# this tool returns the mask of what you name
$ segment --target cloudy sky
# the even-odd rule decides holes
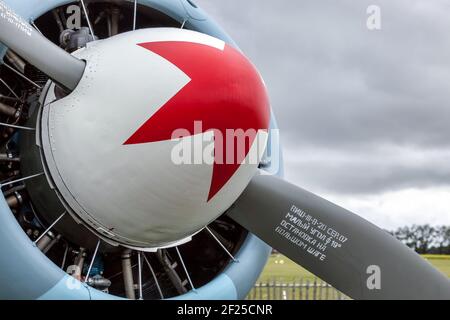
[[[408,224],[450,224],[450,2],[446,0],[385,0],[381,1],[349,0],[195,0],[220,23],[258,67],[266,81],[274,109],[280,126],[285,155],[286,179],[357,213],[384,228],[391,229]],[[371,4],[380,7],[381,30],[369,30],[367,9]]]

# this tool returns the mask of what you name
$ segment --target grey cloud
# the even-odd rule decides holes
[[[301,152],[288,152],[285,160],[288,179],[311,191],[321,194],[329,193],[354,195],[361,194],[378,194],[388,191],[393,191],[412,188],[421,189],[448,185],[450,178],[450,150],[445,151],[437,149],[424,151],[388,146],[383,146],[369,151],[364,148],[350,152],[323,150],[317,148],[311,149],[306,149]]]
[[[273,106],[278,119],[285,148],[287,178],[299,184],[303,183],[319,190],[339,190],[343,193],[374,193],[386,190],[449,184],[450,137],[450,36],[449,2],[441,0],[428,1],[418,0],[377,1],[382,13],[382,31],[369,31],[366,27],[366,9],[373,1],[336,0],[272,1],[266,0],[228,1],[214,0],[196,0],[203,8],[218,20],[259,68],[268,86]],[[305,153],[323,155],[323,160],[306,161],[296,155]],[[411,154],[431,155],[436,151],[439,156],[422,159],[419,165],[410,158]],[[386,146],[394,146],[388,150],[380,151]]]

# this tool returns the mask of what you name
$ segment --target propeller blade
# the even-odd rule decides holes
[[[412,250],[378,227],[356,215],[334,204],[274,176],[260,175],[254,177],[245,191],[228,212],[229,216],[274,248],[350,297],[356,299],[450,299],[450,280]]]
[[[0,41],[19,55],[46,74],[52,79],[69,90],[73,90],[77,85],[83,74],[85,66],[85,62],[78,59],[68,53],[48,40],[4,3],[4,1],[0,1]]]

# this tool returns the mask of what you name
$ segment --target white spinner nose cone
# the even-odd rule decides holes
[[[223,213],[238,197],[255,173],[267,134],[269,111],[267,94],[259,74],[243,55],[219,40],[196,32],[174,29],[146,29],[119,35],[109,39],[93,43],[75,54],[88,62],[86,71],[77,88],[69,95],[54,102],[55,97],[50,90],[43,108],[41,122],[42,145],[49,173],[60,196],[69,211],[102,237],[127,246],[150,248],[166,246],[192,235]],[[237,128],[254,130],[255,134],[250,134],[250,143],[241,157],[237,156],[236,163],[224,164],[218,161],[218,135],[223,131]],[[209,150],[211,161],[194,154],[189,157],[182,153],[195,141]],[[222,155],[226,156],[230,145],[224,142]],[[174,138],[170,135],[175,129],[185,129]],[[186,163],[188,158],[200,164]],[[257,159],[249,159],[255,153]],[[198,151],[193,145],[192,152]]]

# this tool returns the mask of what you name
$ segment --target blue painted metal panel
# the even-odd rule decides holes
[[[38,298],[38,300],[91,300],[90,292],[87,285],[84,284],[69,275],[65,275],[64,277],[51,288]]]
[[[0,291],[0,299],[33,299],[37,298],[51,288],[61,279],[65,276],[64,272],[50,261],[30,240],[18,223],[12,213],[3,196],[0,196],[0,250],[1,254]]]
[[[239,261],[236,263],[232,263],[225,269],[224,273],[232,280],[236,287],[237,295],[238,299],[244,299],[248,293],[252,288],[257,280],[267,262],[271,249],[270,247],[257,237],[251,234],[250,234],[245,241],[235,258]]]
[[[110,295],[95,289],[85,284],[66,274],[62,279],[46,292],[37,299],[40,300],[113,300],[111,299],[124,300],[122,298]]]
[[[238,296],[236,287],[234,282],[229,276],[225,274],[221,274],[212,281],[204,286],[194,291],[191,291],[181,296],[174,298],[174,300],[235,300],[239,298]]]

